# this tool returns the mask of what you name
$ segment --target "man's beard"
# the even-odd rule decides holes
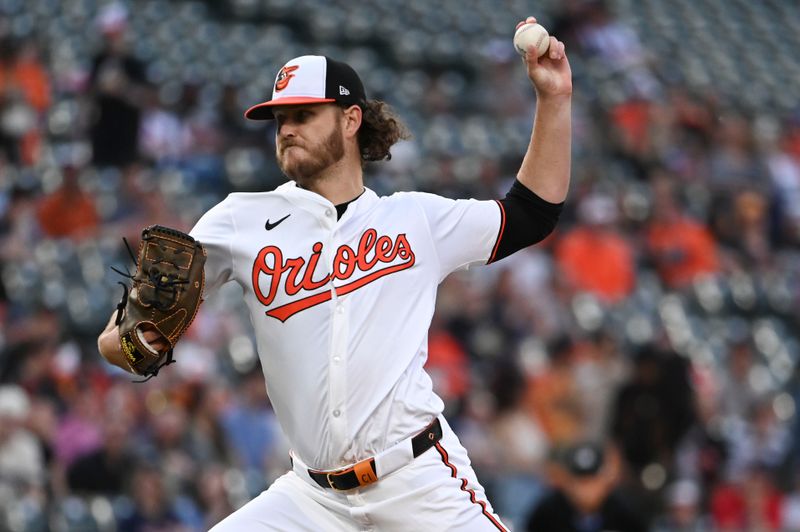
[[[280,147],[277,158],[280,169],[285,175],[301,184],[308,183],[314,180],[320,173],[341,160],[344,156],[345,150],[341,132],[341,126],[337,121],[336,126],[330,135],[318,145],[312,146],[304,143],[301,148],[305,153],[303,157],[293,158],[291,162],[287,163],[285,157],[285,149],[297,145],[288,140]]]

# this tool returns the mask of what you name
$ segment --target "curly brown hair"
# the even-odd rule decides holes
[[[411,138],[409,130],[388,104],[379,100],[369,100],[362,108],[362,123],[358,132],[358,141],[362,162],[386,160],[391,159],[390,147],[400,140]]]

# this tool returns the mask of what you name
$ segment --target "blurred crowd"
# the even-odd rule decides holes
[[[443,282],[429,338],[428,371],[497,511],[514,530],[800,531],[800,371],[800,101],[779,107],[745,105],[720,87],[682,85],[667,60],[648,48],[649,40],[613,8],[627,2],[576,0],[543,5],[542,22],[566,42],[575,75],[573,186],[558,228],[546,241],[493,265],[453,275]],[[246,78],[207,79],[193,71],[180,79],[170,76],[141,17],[197,16],[222,47],[226,31],[275,31],[308,43],[298,54],[321,51],[358,64],[387,62],[364,75],[369,96],[385,99],[407,119],[415,137],[394,147],[392,160],[367,167],[367,185],[382,194],[413,188],[453,197],[502,197],[513,180],[529,136],[535,98],[507,36],[481,39],[481,53],[461,58],[457,69],[443,68],[436,49],[409,66],[411,47],[393,49],[384,42],[317,42],[288,4],[275,1],[277,21],[248,11],[248,2],[1,0],[0,22],[0,531],[205,531],[288,470],[288,448],[268,401],[249,326],[235,289],[206,302],[175,354],[177,362],[143,385],[101,361],[95,342],[122,292],[111,266],[132,268],[122,237],[135,246],[142,227],[156,223],[188,231],[203,212],[230,192],[270,189],[280,183],[270,124],[246,124],[242,111],[269,92],[254,96]],[[395,83],[369,90],[392,68]],[[73,26],[85,29],[63,42],[56,37]],[[331,38],[357,39],[341,29],[328,28]],[[480,35],[480,19],[457,21]],[[498,11],[519,7],[497,0]],[[509,13],[511,25],[528,13]],[[275,66],[290,58],[270,57]]]

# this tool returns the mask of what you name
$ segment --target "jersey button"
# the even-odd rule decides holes
[[[339,409],[337,409],[332,412],[333,416],[338,418],[339,417],[341,413]]]
[[[344,312],[344,307],[342,304],[338,304],[336,309],[339,314],[345,313]]]
[[[333,213],[334,212],[330,209],[327,209],[325,210],[325,214],[327,217],[331,217]]]
[[[333,357],[333,361],[335,364],[339,364],[341,362],[341,358],[339,356],[335,356]]]

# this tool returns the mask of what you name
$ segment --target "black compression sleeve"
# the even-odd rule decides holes
[[[506,197],[498,201],[502,216],[500,233],[492,256],[488,262],[495,262],[519,250],[541,241],[552,232],[560,216],[564,203],[553,204],[543,199],[516,179]]]

